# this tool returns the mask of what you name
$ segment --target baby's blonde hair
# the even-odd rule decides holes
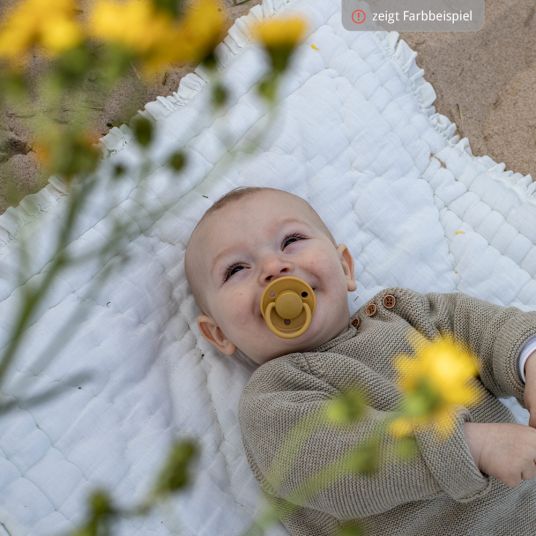
[[[320,225],[332,242],[336,245],[336,242],[332,234],[318,214],[306,200],[290,192],[270,187],[256,187],[245,186],[241,187],[238,187],[228,192],[221,197],[209,207],[196,226],[196,229],[204,219],[209,215],[233,201],[237,201],[248,195],[265,191],[272,191],[285,193],[293,196],[304,202],[312,212]]]

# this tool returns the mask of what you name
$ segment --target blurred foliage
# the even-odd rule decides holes
[[[344,474],[370,476],[376,473],[385,465],[396,471],[395,465],[412,459],[418,452],[415,434],[427,430],[433,431],[440,442],[451,434],[456,410],[461,405],[469,406],[478,402],[480,397],[474,381],[477,371],[477,358],[464,344],[448,334],[431,341],[420,337],[413,340],[414,354],[394,356],[394,363],[398,371],[399,403],[392,412],[386,412],[383,420],[377,423],[374,432],[346,452],[340,459],[321,467],[286,498],[293,505],[303,504],[323,489],[326,485],[339,479]],[[333,435],[341,428],[351,429],[367,418],[369,408],[366,395],[355,385],[326,402],[319,412],[321,419],[315,414],[305,416],[289,434],[283,447],[276,455],[267,479],[276,491],[284,480],[287,469],[277,460],[288,459],[289,454],[299,455],[301,447],[320,426],[331,426]],[[287,505],[284,512],[279,511],[281,506],[268,502],[263,513],[256,519],[247,532],[246,536],[254,536],[271,524],[275,518],[292,515]],[[341,525],[338,536],[362,536],[363,532],[358,522]]]
[[[147,515],[159,502],[170,498],[176,493],[188,487],[192,481],[193,462],[198,458],[198,446],[194,440],[182,440],[174,443],[163,466],[160,470],[149,496],[139,504],[128,508],[115,505],[112,498],[105,490],[95,490],[88,499],[87,515],[85,520],[80,527],[71,532],[69,536],[110,536],[112,532],[112,523],[119,518],[128,518]]]
[[[67,266],[88,259],[124,254],[120,251],[144,226],[134,231],[126,221],[115,221],[108,242],[99,250],[75,258],[66,252],[72,230],[85,205],[91,202],[91,194],[99,178],[96,172],[102,153],[89,115],[80,104],[87,96],[86,73],[95,71],[104,91],[112,91],[131,68],[148,78],[172,66],[201,63],[211,75],[212,113],[228,103],[229,92],[218,76],[218,57],[216,47],[223,37],[227,21],[224,7],[216,0],[96,0],[83,6],[74,0],[21,0],[11,9],[5,9],[0,24],[0,108],[22,111],[38,101],[48,113],[34,122],[31,145],[46,173],[61,177],[69,189],[63,225],[57,238],[56,252],[45,276],[34,286],[26,286],[20,309],[14,313],[13,328],[0,360],[0,388],[12,365],[35,312],[42,303],[53,283]],[[328,478],[340,478],[341,463],[348,472],[370,476],[389,460],[381,450],[382,434],[390,434],[395,440],[394,459],[410,459],[417,451],[414,433],[431,426],[444,438],[451,432],[455,405],[475,403],[478,397],[470,379],[476,374],[476,361],[469,351],[450,337],[434,341],[415,341],[416,351],[414,356],[398,356],[395,361],[400,374],[401,404],[373,435],[354,447],[343,460],[325,468],[293,494],[292,500],[297,504],[318,491]],[[96,490],[89,496],[87,518],[72,534],[76,536],[104,536],[111,534],[113,521],[118,518],[145,515],[159,502],[188,487],[192,481],[192,466],[199,454],[195,440],[182,440],[174,444],[146,499],[132,508],[120,507],[106,490]],[[268,70],[258,82],[257,91],[273,113],[281,77],[289,68],[294,51],[305,36],[306,24],[300,17],[273,17],[260,22],[250,31],[266,52]],[[367,401],[360,389],[350,389],[327,403],[322,412],[323,423],[334,428],[353,426],[367,416]],[[137,115],[129,122],[134,140],[146,156],[155,138],[155,124],[145,116]],[[299,446],[314,432],[318,419],[310,417],[299,423],[286,440],[278,455],[299,452]],[[183,172],[189,156],[183,147],[177,147],[168,155],[167,166],[177,174]],[[274,506],[269,506],[247,533],[258,534],[281,516]],[[19,284],[23,283],[30,254],[21,237]],[[270,481],[282,482],[287,470],[276,457]],[[67,96],[79,112],[68,121],[60,121]],[[339,536],[362,536],[359,524],[342,525]],[[60,338],[43,352],[44,359],[50,361],[66,338]],[[115,163],[112,170],[112,180],[122,180],[129,171],[121,164]],[[0,415],[17,409],[14,401],[0,399]],[[59,330],[72,336],[80,322],[80,316],[73,315],[70,328]],[[36,404],[58,394],[58,388],[33,398]],[[140,168],[140,181],[150,168],[150,161]],[[93,284],[99,286],[112,271],[105,272]],[[254,150],[259,141],[257,137],[252,144]],[[227,156],[234,154],[230,146]]]
[[[211,108],[207,109],[207,114],[223,109],[229,100],[229,91],[219,77],[217,47],[230,23],[224,5],[218,0],[20,0],[0,10],[0,110],[7,115],[27,118],[32,137],[22,149],[36,153],[43,175],[60,177],[67,189],[65,208],[58,237],[51,237],[55,250],[44,277],[30,284],[26,280],[30,270],[32,250],[23,233],[18,237],[20,267],[17,276],[23,299],[13,315],[10,332],[0,358],[0,390],[5,383],[36,312],[54,284],[69,266],[98,258],[105,267],[89,288],[87,296],[93,295],[109,275],[128,261],[127,244],[151,223],[151,213],[143,221],[133,212],[112,222],[110,234],[102,247],[77,256],[67,252],[74,229],[86,206],[93,202],[92,195],[102,178],[98,170],[104,151],[98,142],[100,134],[95,131],[91,110],[86,105],[91,90],[105,100],[132,70],[147,82],[168,69],[186,65],[202,65],[210,77]],[[123,508],[104,490],[96,490],[89,496],[86,519],[72,534],[79,536],[104,536],[110,534],[117,519],[147,514],[157,503],[188,487],[193,480],[192,465],[198,455],[198,444],[193,440],[182,440],[173,445],[148,497],[135,507]],[[274,115],[280,76],[289,67],[292,54],[305,34],[305,23],[290,42],[281,28],[297,26],[294,19],[277,18],[280,30],[266,30],[274,21],[261,21],[251,29],[267,56],[271,71],[264,75],[273,81],[270,92],[259,91],[270,116]],[[145,159],[136,176],[136,203],[143,206],[143,194],[152,164],[148,150],[155,141],[155,123],[144,114],[136,114],[129,123],[133,139]],[[58,334],[36,359],[38,368],[46,368],[80,326],[85,312],[80,309],[69,320],[67,325],[58,327]],[[0,416],[16,411],[21,401],[28,407],[61,395],[61,385],[35,395],[0,396]],[[171,171],[179,175],[186,167],[188,155],[183,146],[171,150],[166,163]],[[133,172],[120,163],[111,165],[110,180],[122,180]],[[250,152],[256,148],[268,129],[264,128],[242,151]],[[0,140],[0,160],[9,158],[10,141]],[[230,146],[221,165],[230,164],[239,152]],[[125,102],[122,121],[126,123],[133,112]],[[284,39],[285,45],[273,60],[278,39]],[[27,113],[36,109],[46,111],[39,114]],[[159,208],[161,214],[171,206]],[[89,75],[95,83],[88,86]],[[81,382],[88,377],[76,376]]]

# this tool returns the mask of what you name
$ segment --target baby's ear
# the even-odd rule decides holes
[[[237,347],[230,341],[226,337],[222,330],[210,316],[204,315],[200,315],[197,319],[197,323],[201,333],[205,339],[209,341],[212,345],[225,355],[230,355],[234,353]]]
[[[352,291],[356,290],[357,286],[355,281],[354,272],[354,263],[353,258],[348,248],[345,244],[339,244],[337,248],[342,267],[346,277],[347,283],[347,290]]]

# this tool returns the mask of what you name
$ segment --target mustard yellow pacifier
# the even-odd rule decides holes
[[[263,317],[269,329],[279,337],[290,339],[300,336],[309,328],[316,305],[316,298],[312,289],[305,281],[293,276],[285,276],[275,280],[266,287],[261,298],[260,306]]]

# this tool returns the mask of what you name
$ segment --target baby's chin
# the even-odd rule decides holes
[[[258,353],[252,352],[250,354],[250,359],[259,365],[282,356],[298,352],[303,352],[313,348],[315,344],[307,338],[307,333],[305,333],[301,336],[294,339],[286,339],[278,337],[274,334],[270,334],[269,339],[265,344],[263,350],[267,348],[271,348],[272,352],[267,352],[263,351]],[[241,352],[244,354],[247,352]]]
[[[327,342],[337,336],[349,324],[349,316],[346,321],[334,322],[332,318],[324,318],[323,315],[318,312],[313,317],[310,327],[306,330],[304,334],[294,340],[302,347],[301,351],[306,351],[311,350]],[[334,317],[338,317],[339,315],[335,313]]]
[[[313,319],[310,328],[298,337],[290,339],[279,338],[276,334],[270,333],[271,344],[277,349],[271,354],[266,354],[261,358],[263,362],[285,355],[297,352],[304,352],[311,351],[332,339],[341,333],[345,327],[337,326],[328,326],[318,317]]]

